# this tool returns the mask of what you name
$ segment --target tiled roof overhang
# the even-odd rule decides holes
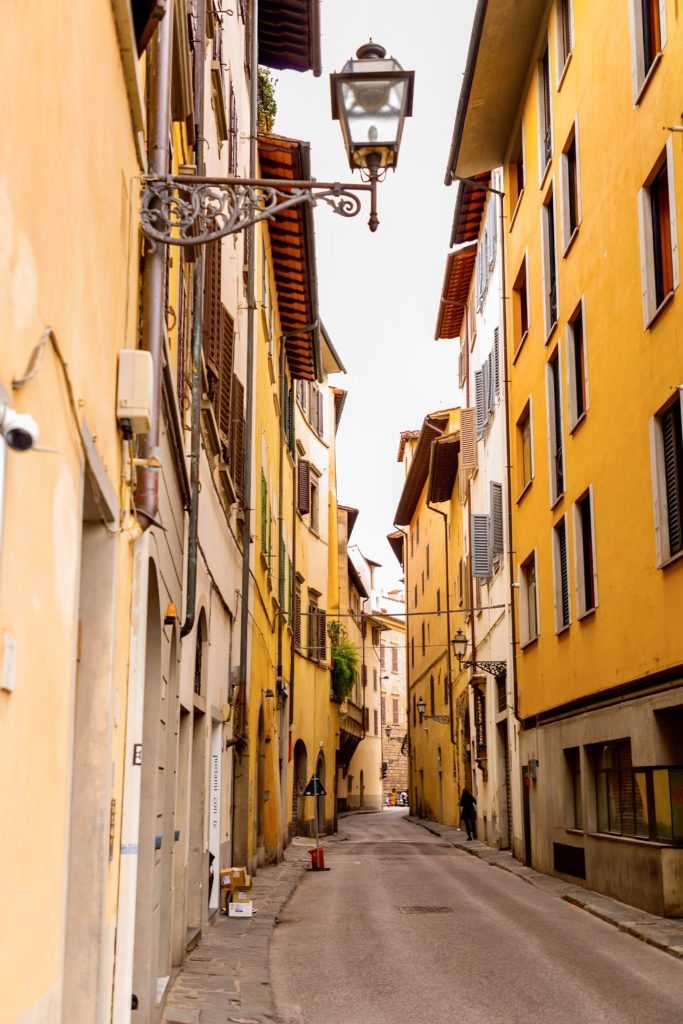
[[[350,538],[356,523],[359,514],[359,510],[352,507],[339,504],[338,509],[347,513],[347,540]]]
[[[459,433],[439,438],[432,446],[428,499],[430,503],[450,502],[457,478],[460,444],[460,438]]]
[[[394,531],[387,536],[387,540],[393,552],[402,568],[403,568],[403,550],[405,537],[404,534],[399,531]]]
[[[462,324],[476,258],[477,243],[472,243],[448,254],[435,333],[435,340],[459,337]]]
[[[483,212],[486,204],[487,196],[486,188],[490,182],[490,171],[473,176],[473,180],[481,183],[481,189],[470,182],[461,181],[459,187],[450,242],[450,247],[478,240]]]
[[[321,73],[320,17],[320,0],[259,0],[258,11],[258,33],[259,63],[272,68],[282,70],[288,69],[303,72],[311,70],[317,78]]]
[[[310,380],[321,379],[321,358],[314,226],[311,204],[306,203],[283,211],[268,224],[282,330],[286,337],[285,346],[290,373],[293,378]],[[274,135],[258,134],[258,151],[262,178],[294,181],[310,179],[310,148],[308,143]]]
[[[546,0],[478,0],[464,77],[457,110],[445,180],[448,186],[457,178],[470,177],[503,164],[541,26],[541,19],[547,6]]]
[[[437,413],[426,417],[424,421],[414,455],[407,475],[394,519],[394,523],[398,526],[407,526],[411,521],[428,477],[430,461],[431,442],[441,435],[448,422],[448,413]]]
[[[362,580],[358,571],[350,558],[347,558],[349,579],[361,597],[367,599],[369,596],[363,584]]]
[[[349,393],[345,390],[337,388],[331,388],[334,398],[335,420],[335,429],[338,429],[344,407],[348,394]]]

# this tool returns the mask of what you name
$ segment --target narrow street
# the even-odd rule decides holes
[[[456,1020],[464,1024],[536,1024],[540,1021],[549,1024],[674,1024],[683,1021],[683,964],[595,918],[449,846],[405,820],[401,810],[341,818],[338,838],[326,851],[330,872],[307,875],[281,915],[271,943],[271,976],[279,1024],[428,1024]]]

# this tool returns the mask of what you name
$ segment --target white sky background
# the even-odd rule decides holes
[[[443,184],[457,103],[465,64],[476,0],[322,0],[322,77],[275,71],[277,105],[275,132],[311,142],[312,174],[320,180],[351,180],[338,122],[331,120],[329,74],[341,67],[370,36],[407,69],[416,71],[413,118],[406,120],[398,167],[378,189],[380,226],[373,236],[367,227],[368,199],[363,197],[364,208],[355,220],[342,219],[321,202],[315,214],[321,316],[348,373],[332,379],[349,392],[338,435],[338,490],[340,502],[361,510],[352,538],[366,555],[383,564],[385,585],[399,577],[400,569],[385,539],[390,532],[403,481],[403,467],[396,462],[400,431],[419,428],[427,412],[458,403],[456,342],[433,340],[457,189]]]

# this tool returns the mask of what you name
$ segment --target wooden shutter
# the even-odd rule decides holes
[[[475,514],[471,515],[471,541],[472,563],[472,576],[477,579],[488,579],[491,574],[490,543],[490,518],[488,514]]]
[[[284,613],[286,605],[286,555],[284,539],[281,538],[279,552],[278,577],[278,594],[281,613]]]
[[[394,645],[392,648],[392,671],[397,673],[398,669],[398,647]]]
[[[495,398],[493,374],[493,359],[492,352],[490,352],[484,365],[484,374],[486,402],[487,416],[491,414],[495,411]]]
[[[477,465],[476,420],[476,410],[471,408],[466,408],[461,410],[460,417],[460,462],[463,470],[473,471]]]
[[[221,243],[219,239],[208,244],[206,248],[202,334],[204,354],[208,367],[217,380],[220,376],[221,334]]]
[[[228,173],[231,175],[237,175],[238,155],[238,125],[236,95],[231,82],[230,91],[230,107],[229,111],[230,123],[230,138],[228,164]]]
[[[310,511],[310,462],[300,458],[298,464],[298,510],[302,516],[306,514]]]
[[[317,390],[317,397],[318,407],[317,418],[318,422],[317,431],[320,437],[323,437],[324,433],[324,425],[323,418],[324,402],[322,390]]]
[[[499,328],[495,328],[494,333],[492,356],[493,383],[495,395],[499,397],[500,391],[500,351]]]
[[[289,386],[288,397],[287,434],[287,440],[290,451],[294,452],[295,440],[295,395],[293,382]]]
[[[177,322],[176,333],[177,339],[176,370],[177,396],[182,418],[184,421],[184,397],[186,381],[187,349],[187,312],[188,314],[186,263],[185,253],[181,251],[179,264]]]
[[[560,590],[560,610],[561,620],[559,624],[562,627],[568,626],[570,613],[569,608],[569,590],[568,569],[567,546],[566,530],[565,521],[561,520],[556,529],[558,545],[558,562]]]
[[[669,557],[683,549],[683,444],[681,434],[681,423],[680,402],[676,403],[662,415],[662,433],[664,460],[664,467],[669,547]]]
[[[138,56],[143,53],[152,37],[159,21],[163,18],[166,13],[168,5],[168,0],[132,0],[131,4],[133,19],[133,26],[136,40]]]
[[[302,646],[301,625],[301,588],[297,581],[294,586],[294,591],[293,630],[295,646],[300,650]]]
[[[475,371],[475,399],[476,421],[476,433],[477,439],[482,438],[487,418],[486,405],[486,394],[485,387],[484,368]]]
[[[503,495],[502,483],[490,481],[490,506],[491,528],[491,550],[495,553],[502,553],[504,549]]]
[[[232,398],[233,376],[234,346],[234,322],[232,317],[225,306],[221,303],[220,310],[220,364],[217,391],[216,416],[220,432],[226,445],[230,448],[232,436]]]
[[[232,391],[232,433],[230,449],[230,466],[234,483],[238,498],[242,501],[244,500],[244,469],[246,425],[244,417],[244,387],[237,376],[233,374]]]
[[[317,616],[318,624],[318,650],[317,654],[319,662],[325,662],[327,658],[327,646],[326,642],[327,634],[326,611],[321,609],[320,609]]]
[[[267,551],[268,515],[267,482],[264,474],[262,470],[261,477],[261,553],[265,556]]]
[[[380,667],[383,668],[385,667],[385,649],[386,651],[385,645],[380,644]]]

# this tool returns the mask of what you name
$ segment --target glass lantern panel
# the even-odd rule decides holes
[[[341,92],[352,145],[356,146],[381,145],[393,145],[397,143],[405,103],[406,89],[406,81],[393,79],[365,80],[341,83]]]

